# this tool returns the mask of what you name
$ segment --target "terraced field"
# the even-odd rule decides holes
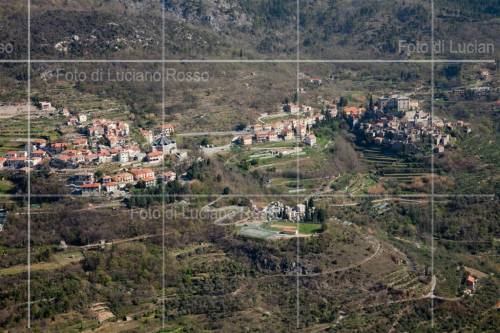
[[[357,150],[361,154],[362,158],[370,167],[370,171],[381,180],[386,182],[389,181],[395,182],[400,185],[408,185],[414,182],[419,177],[426,176],[430,172],[429,168],[425,166],[423,162],[409,160],[394,154],[390,154],[383,151],[377,147],[358,147]]]
[[[420,282],[418,274],[409,270],[405,266],[405,268],[392,272],[386,276],[385,280],[388,287],[392,289],[400,291],[405,293],[409,296],[419,296],[425,294],[426,290],[426,285]]]
[[[33,96],[48,96],[47,99],[51,101],[54,106],[59,107],[67,107],[72,111],[81,112],[91,116],[91,119],[102,117],[114,119],[128,120],[128,110],[126,106],[114,100],[107,99],[96,95],[81,93],[68,84],[60,84],[48,87],[33,89]],[[27,140],[28,134],[28,113],[25,114],[19,114],[0,123],[0,152],[3,153],[10,150],[21,150]],[[59,115],[53,115],[47,114],[32,107],[30,114],[31,125],[30,130],[32,138],[44,137],[48,137],[52,139],[57,139],[60,134],[55,130],[58,126],[66,122],[66,118]]]
[[[68,107],[71,111],[75,111],[85,113],[95,118],[103,117],[111,119],[117,119],[126,120],[125,116],[127,115],[127,107],[115,100],[101,97],[97,95],[81,93],[65,82],[60,84],[34,89],[32,94],[35,96],[49,96],[53,105],[58,106],[63,106]],[[32,125],[36,127],[36,123]]]

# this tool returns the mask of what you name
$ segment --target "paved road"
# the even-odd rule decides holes
[[[132,237],[131,238],[119,239],[111,240],[102,244],[102,243],[99,242],[78,247],[84,250],[86,250],[94,248],[97,248],[103,245],[107,246],[124,243],[135,241],[143,240],[156,237],[162,236],[161,232],[160,234],[149,234]],[[168,235],[172,233],[173,232],[167,232],[162,235]]]
[[[176,134],[176,136],[181,137],[189,137],[208,136],[217,136],[232,135],[236,136],[239,135],[250,134],[250,132],[242,131],[211,131],[209,132],[196,132],[180,133]]]

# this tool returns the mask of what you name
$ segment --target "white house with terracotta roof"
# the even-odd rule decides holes
[[[321,85],[322,83],[322,79],[319,77],[311,77],[309,81],[309,83],[317,85]]]
[[[124,172],[123,173],[119,173],[113,176],[113,182],[118,183],[119,187],[123,187],[128,184],[132,184],[134,181],[134,175],[130,173]]]
[[[130,172],[133,175],[134,179],[134,180],[138,181],[147,179],[152,178],[154,179],[155,175],[154,171],[152,169],[146,168],[133,168],[135,169],[131,169]]]
[[[175,128],[172,124],[168,123],[166,123],[160,126],[160,130],[161,134],[164,134],[170,136],[175,133]]]
[[[149,163],[159,163],[164,160],[164,156],[163,152],[159,151],[154,151],[147,154],[147,159]]]
[[[119,188],[119,184],[115,182],[108,182],[103,185],[105,191],[108,192],[114,192],[118,190]]]

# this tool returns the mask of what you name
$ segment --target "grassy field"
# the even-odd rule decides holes
[[[299,226],[299,233],[301,234],[305,234],[309,235],[315,233],[320,232],[322,228],[321,224],[309,223],[298,223]],[[276,231],[281,231],[285,229],[283,228],[295,228],[297,227],[297,223],[292,222],[288,222],[276,221],[265,225],[265,228]]]
[[[0,193],[6,193],[10,191],[10,190],[14,188],[14,184],[11,182],[7,180],[0,180]]]
[[[71,264],[76,263],[82,260],[83,256],[80,251],[73,252],[66,252],[54,254],[48,262],[32,263],[31,266],[31,271],[41,271],[54,270],[59,269]],[[0,275],[10,275],[23,273],[27,271],[27,265],[17,265],[6,268],[0,269]]]

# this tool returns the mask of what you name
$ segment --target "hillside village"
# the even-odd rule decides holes
[[[347,107],[343,110],[353,131],[361,135],[366,144],[374,144],[398,153],[414,154],[425,149],[425,145],[434,148],[434,153],[443,153],[445,149],[453,146],[452,132],[458,130],[469,134],[472,130],[470,124],[461,121],[453,122],[448,121],[422,110],[418,100],[411,99],[404,95],[393,95],[380,97],[368,110],[365,108]]]
[[[192,155],[190,150],[177,148],[175,126],[169,123],[150,129],[138,128],[142,143],[133,139],[129,122],[99,118],[92,119],[85,113],[72,111],[65,108],[56,109],[49,101],[42,101],[36,105],[42,118],[57,114],[67,119],[56,128],[65,135],[60,140],[50,141],[44,138],[32,138],[23,151],[8,151],[0,160],[0,168],[24,171],[46,165],[55,172],[73,170],[67,178],[67,182],[72,194],[83,195],[93,195],[108,194],[116,196],[124,196],[132,186],[147,188],[163,182],[167,183],[183,177],[174,171],[159,167],[169,158],[175,165],[187,160]],[[328,119],[341,119],[347,122],[362,144],[379,146],[385,149],[402,154],[413,154],[426,151],[430,146],[434,146],[434,153],[444,153],[445,149],[453,146],[455,139],[452,135],[453,131],[471,132],[470,125],[462,121],[452,122],[436,117],[432,118],[430,114],[422,109],[419,101],[404,95],[393,95],[379,97],[374,103],[372,96],[366,106],[346,106],[336,102],[326,104],[319,110],[310,106],[291,103],[283,104],[278,112],[264,115],[270,122],[261,121],[248,126],[232,139],[229,145],[245,147],[282,141],[312,147],[318,142],[313,129]],[[96,177],[95,169],[110,164],[120,169],[112,174],[103,174]],[[321,78],[313,78],[314,84],[321,85]]]
[[[3,332],[178,332],[337,332],[496,332],[500,326],[500,267],[498,263],[500,232],[500,90],[498,68],[500,53],[500,0],[419,1],[413,0],[344,1],[228,0],[162,0],[3,1],[0,6],[0,326]]]

